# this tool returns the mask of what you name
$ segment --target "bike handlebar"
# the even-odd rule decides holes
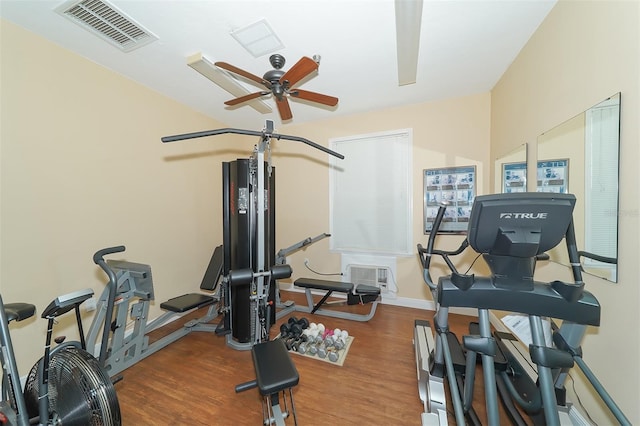
[[[103,257],[106,255],[113,254],[126,251],[125,250],[125,246],[123,245],[119,245],[121,246],[116,246],[102,249],[97,251],[93,256],[93,262],[99,265],[100,260],[104,261]]]
[[[123,245],[100,249],[93,256],[93,260],[107,275],[110,281],[107,283],[108,293],[108,298],[103,329],[100,353],[98,358],[100,365],[104,367],[104,363],[106,359],[109,335],[110,335],[113,312],[117,287],[117,278],[115,272],[109,267],[104,259],[105,255],[113,254],[125,251],[125,246]]]

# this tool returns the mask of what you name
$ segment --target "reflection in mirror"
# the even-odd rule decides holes
[[[584,112],[540,136],[537,141],[537,192],[569,192],[576,195],[577,201],[574,213],[574,225],[583,268],[585,272],[617,283],[618,197],[619,136],[620,114],[620,92]],[[551,260],[569,266],[567,253],[552,250],[549,254]]]
[[[495,184],[494,189],[496,193],[526,192],[527,188],[526,182],[527,174],[527,143],[524,143],[512,151],[496,159],[494,170],[495,176]]]

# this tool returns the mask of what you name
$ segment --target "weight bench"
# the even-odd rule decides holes
[[[322,280],[309,278],[298,278],[294,283],[294,285],[305,289],[308,306],[296,306],[297,311],[334,317],[358,321],[368,321],[374,316],[377,306],[380,300],[380,289],[376,287],[364,285],[355,285],[352,283]],[[347,296],[346,304],[350,305],[372,303],[370,311],[366,314],[358,314],[334,310],[324,309],[322,307],[333,292],[345,293]],[[326,291],[326,292],[319,302],[314,305],[312,289]]]
[[[262,395],[263,425],[284,425],[289,413],[286,402],[287,398],[286,391],[288,391],[294,422],[297,426],[297,419],[292,390],[299,382],[299,375],[282,340],[278,339],[255,344],[251,349],[256,379],[236,386],[235,391],[237,393],[257,387]],[[282,393],[282,399],[284,403],[284,412],[280,404],[280,393]]]

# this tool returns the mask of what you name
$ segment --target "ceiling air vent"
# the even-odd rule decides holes
[[[131,51],[157,40],[157,37],[112,5],[102,0],[75,0],[64,3],[56,8],[56,12],[64,16],[125,52]]]

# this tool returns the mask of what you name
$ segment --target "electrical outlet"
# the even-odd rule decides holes
[[[96,305],[96,301],[95,297],[91,297],[85,301],[85,310],[88,312],[95,311],[97,307]]]

